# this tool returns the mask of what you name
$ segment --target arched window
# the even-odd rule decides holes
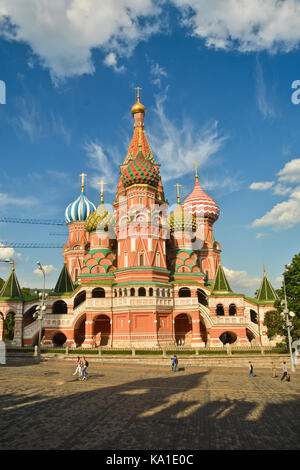
[[[256,323],[258,323],[257,312],[255,312],[255,311],[251,309],[250,312],[250,318],[251,322],[258,324]]]
[[[146,296],[146,289],[144,287],[140,287],[138,290],[138,296]]]
[[[127,288],[125,288],[124,291],[124,296],[127,296]]]
[[[67,339],[65,335],[61,332],[58,332],[53,336],[52,341],[55,347],[56,346],[63,346]]]
[[[222,304],[218,304],[216,310],[216,314],[219,316],[224,316],[225,312],[224,314],[224,308]]]
[[[156,296],[159,297],[160,296],[160,292],[158,287],[156,290]]]
[[[163,287],[161,294],[162,292],[162,297],[165,297],[165,290]]]
[[[83,291],[78,294],[77,295],[74,300],[74,308],[78,307],[78,306],[86,300],[86,291]]]
[[[153,288],[149,288],[149,296],[153,296]]]
[[[159,267],[160,265],[160,253],[157,253],[156,256],[156,266]]]
[[[120,287],[119,292],[119,297],[123,296],[122,295],[122,289]]]
[[[97,288],[93,289],[92,294],[92,298],[105,298],[105,291],[104,289],[100,287],[101,288]]]
[[[130,296],[135,296],[135,290],[136,289],[132,288],[130,290]]]
[[[167,297],[170,297],[170,289],[168,289],[167,292]]]
[[[179,297],[191,297],[191,293],[190,289],[186,287],[183,287],[179,289]]]
[[[231,316],[235,316],[237,312],[237,310],[235,304],[231,304],[229,307],[229,315]]]
[[[140,266],[144,266],[144,255],[142,254],[140,254],[140,258],[139,262],[140,260],[139,264]]]
[[[114,297],[117,297],[117,291],[118,290],[114,289]]]
[[[59,300],[55,302],[52,307],[52,313],[55,314],[66,314],[67,312],[67,306],[66,302],[62,301],[63,300]]]
[[[197,289],[198,302],[203,305],[206,306],[208,306],[208,303],[206,295],[201,289]]]

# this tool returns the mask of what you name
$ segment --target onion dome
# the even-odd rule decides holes
[[[146,113],[146,109],[144,105],[141,102],[140,104],[139,95],[139,90],[142,88],[137,87],[137,92],[138,90],[137,97],[137,101],[135,105],[134,104],[131,110],[132,115],[136,114],[137,113],[141,113],[145,114]]]
[[[194,188],[191,194],[187,197],[183,203],[183,208],[191,214],[196,217],[202,217],[211,219],[214,222],[219,218],[220,210],[216,202],[209,196],[203,191],[198,181],[198,177],[197,176]]]
[[[82,188],[80,196],[73,202],[68,205],[65,212],[65,218],[67,223],[85,221],[88,216],[96,209],[95,205],[87,198],[84,192],[84,182],[82,182],[81,188]],[[83,177],[86,175],[80,175]]]
[[[106,231],[108,227],[111,227],[115,225],[115,216],[107,210],[103,200],[103,193],[101,193],[101,200],[99,205],[97,209],[88,216],[86,220],[85,225],[86,230],[90,232],[95,231],[98,229]]]
[[[196,222],[195,217],[191,215],[191,214],[184,210],[183,206],[179,203],[178,203],[176,208],[174,212],[172,213],[168,219],[168,223],[169,227],[171,233],[179,231],[181,232],[186,231],[195,231],[196,229]]]
[[[147,162],[143,156],[141,149],[137,154],[134,160],[129,161],[128,165],[124,168],[121,174],[121,179],[123,184],[126,188],[134,184],[147,184],[157,188],[160,178],[159,174],[159,170],[157,166],[153,166],[152,164]]]

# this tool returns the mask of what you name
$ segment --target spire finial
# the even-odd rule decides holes
[[[263,263],[263,267],[264,275],[266,275],[265,263],[264,265]]]
[[[180,196],[179,187],[182,187],[182,185],[178,184],[173,185],[177,188],[177,202],[179,205],[181,201],[180,200]]]
[[[108,183],[101,181],[97,183],[97,184],[101,186],[101,193],[100,193],[101,195],[100,202],[103,202],[103,185]]]
[[[197,166],[201,164],[194,162],[196,163],[192,163],[195,167],[195,178],[198,183],[198,179]]]
[[[140,90],[142,90],[142,88],[140,87],[136,87],[135,90],[137,90],[137,102],[139,102],[140,96]]]
[[[83,173],[82,172],[79,176],[81,177],[81,191],[84,192],[85,182],[85,178],[87,175]]]

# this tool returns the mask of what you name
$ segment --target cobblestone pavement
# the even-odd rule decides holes
[[[179,370],[175,373],[163,367],[148,367],[90,364],[88,381],[80,382],[72,375],[76,366],[69,363],[51,361],[38,364],[10,364],[0,367],[0,428],[0,449],[39,449],[76,450],[91,449],[148,450],[257,449],[300,449],[299,423],[300,385],[300,373],[293,374],[291,382],[280,382],[280,376],[272,379],[270,371],[258,370],[255,378],[248,378],[248,370],[194,369]]]

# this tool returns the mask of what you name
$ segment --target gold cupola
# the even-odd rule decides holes
[[[143,88],[138,87],[136,88],[137,92],[137,101],[133,106],[131,110],[132,115],[136,114],[137,113],[143,113],[145,116],[146,110],[145,106],[141,103],[140,102],[140,98],[139,91]]]

